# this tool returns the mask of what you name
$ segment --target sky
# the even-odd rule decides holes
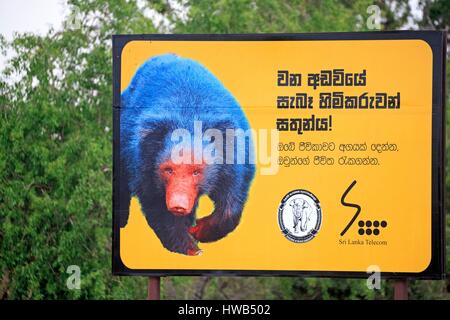
[[[14,32],[31,32],[43,35],[52,27],[57,30],[62,29],[62,23],[64,18],[68,13],[67,5],[65,0],[0,0],[0,33],[8,40],[12,40]],[[3,69],[7,57],[0,55],[0,70]]]
[[[8,40],[12,40],[13,32],[33,32],[41,34],[45,34],[48,29],[52,26],[56,29],[61,29],[63,19],[67,13],[67,6],[65,0],[0,0],[0,34],[4,35]]]

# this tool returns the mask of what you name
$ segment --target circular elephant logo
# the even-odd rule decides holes
[[[310,192],[305,190],[297,189],[286,194],[282,200],[278,210],[278,221],[281,231],[287,239],[293,242],[300,243],[307,242],[313,239],[319,231],[322,221],[322,212],[318,198]]]

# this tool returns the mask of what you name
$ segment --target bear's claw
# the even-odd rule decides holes
[[[192,256],[200,256],[204,253],[203,252],[201,249],[188,249],[187,254],[187,255]]]

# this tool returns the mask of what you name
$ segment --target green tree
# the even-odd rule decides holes
[[[134,1],[72,1],[79,27],[58,32],[51,30],[44,36],[29,34],[16,35],[10,44],[2,43],[2,48],[12,50],[15,54],[0,77],[0,142],[3,150],[0,154],[0,296],[4,298],[110,298],[145,297],[145,279],[111,277],[111,159],[112,149],[111,34],[155,32],[152,22],[142,14]],[[82,290],[66,290],[66,270],[69,265],[77,265],[81,268]]]

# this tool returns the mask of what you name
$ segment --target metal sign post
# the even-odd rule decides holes
[[[147,300],[160,300],[160,277],[149,277],[148,284],[148,293]]]
[[[408,300],[408,283],[407,279],[399,279],[394,281],[394,300]]]

